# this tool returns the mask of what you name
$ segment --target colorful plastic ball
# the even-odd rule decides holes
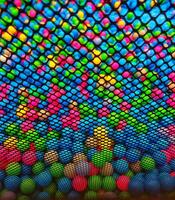
[[[89,172],[89,176],[91,176],[99,174],[99,170],[100,172],[99,168],[97,168],[94,164],[90,162],[89,165],[90,169]]]
[[[122,175],[121,177],[120,175],[116,181],[117,188],[122,191],[128,191],[128,187],[130,182],[130,178],[128,176]]]
[[[144,191],[144,185],[142,180],[138,179],[135,179],[131,180],[129,184],[129,188],[128,188],[130,192],[134,195],[142,194]]]
[[[85,143],[86,147],[90,148],[94,148],[97,147],[98,143],[98,142],[97,138],[93,137],[89,137],[87,138]]]
[[[22,195],[18,196],[17,200],[30,200],[30,197],[25,195]]]
[[[173,171],[175,171],[175,159],[172,159],[170,162],[170,166]]]
[[[42,172],[35,177],[36,184],[40,187],[45,187],[49,185],[50,185],[51,181],[52,181],[52,177],[49,171],[44,171]]]
[[[142,157],[141,161],[140,165],[141,164],[142,169],[147,170],[145,171],[153,170],[155,167],[155,161],[152,157],[144,156],[146,157]]]
[[[87,153],[87,156],[88,160],[91,160],[93,156],[97,151],[95,148],[90,148]]]
[[[96,176],[90,176],[88,179],[88,186],[89,190],[97,191],[101,188],[102,182],[102,177],[100,176],[94,175]]]
[[[107,176],[103,178],[102,183],[102,188],[106,191],[114,191],[116,189],[116,185],[115,180],[112,176]]]
[[[56,150],[54,151],[58,150],[59,146],[58,139],[54,138],[51,139],[46,142],[47,148],[49,150]]]
[[[105,190],[104,189],[100,189],[99,191],[98,189],[97,195],[97,199],[104,199]]]
[[[11,191],[15,191],[19,188],[20,182],[21,181],[19,177],[17,176],[7,176],[4,181],[4,185],[6,189]]]
[[[135,162],[137,163],[131,163],[130,166],[131,170],[136,173],[137,173],[141,171],[140,161]]]
[[[84,161],[82,160],[87,161],[87,158],[85,154],[83,153],[78,153],[76,154],[75,154],[73,158],[73,162],[76,164],[80,162],[78,161]]]
[[[98,152],[94,154],[92,158],[92,163],[97,167],[103,167],[105,165],[106,161],[105,157],[101,155],[103,154],[100,153]]]
[[[9,154],[8,152],[8,157],[7,158],[9,163],[12,162],[20,162],[21,160],[21,154],[19,150],[15,149],[14,150],[10,150]]]
[[[171,172],[171,168],[169,164],[165,163],[167,164],[162,165],[164,166],[159,167],[159,172],[165,172],[170,173]]]
[[[44,154],[44,160],[47,164],[51,164],[57,162],[58,160],[58,155],[57,151],[51,150],[47,152]]]
[[[114,146],[113,152],[114,156],[120,159],[124,157],[126,152],[126,150],[125,146],[118,144]]]
[[[174,180],[174,178],[170,176],[166,176],[162,178],[161,177],[160,183],[161,189],[166,192],[172,191],[175,187]]]
[[[87,200],[96,200],[97,198],[97,193],[94,191],[87,191],[84,195],[84,199]]]
[[[17,176],[20,175],[21,171],[21,165],[17,162],[12,162],[14,163],[9,163],[7,166],[6,171],[7,175],[11,176],[15,175],[13,176]]]
[[[27,151],[23,154],[22,159],[23,163],[30,166],[36,163],[37,159],[36,157],[36,153],[32,151]]]
[[[0,181],[2,182],[4,180],[5,176],[5,172],[2,170],[0,170]]]
[[[105,165],[100,169],[100,173],[104,176],[111,176],[112,175],[114,170],[113,171],[113,167],[111,163],[105,163]]]
[[[165,153],[159,151],[155,151],[157,152],[154,152],[152,156],[156,163],[160,166],[164,165],[165,164],[167,159]]]
[[[16,200],[16,193],[12,191],[2,191],[1,195],[1,199],[4,200]]]
[[[75,165],[74,163],[70,163],[66,165],[65,164],[64,171],[64,175],[69,178],[74,178],[76,176],[76,172]]]
[[[72,151],[74,154],[81,153],[84,151],[84,147],[83,143],[79,142],[74,142],[76,143],[73,143],[72,147]]]
[[[88,182],[87,184],[87,179],[85,177],[79,176],[77,176],[73,178],[72,182],[72,186],[75,191],[82,192],[86,190],[87,186]]]
[[[158,174],[154,172],[150,171],[147,172],[149,173],[145,173],[145,181],[148,180],[157,180],[158,178]]]
[[[113,157],[113,152],[111,150],[104,148],[106,149],[104,149],[100,152],[101,156],[105,159],[106,162],[111,162]]]
[[[113,200],[117,199],[117,194],[114,192],[105,192],[103,198],[107,200]]]
[[[69,178],[63,177],[61,178],[59,178],[57,182],[57,188],[60,192],[67,193],[71,190],[72,186],[71,184],[71,180]]]
[[[151,194],[156,194],[160,192],[160,184],[158,180],[152,179],[147,179],[146,181],[145,179],[144,187],[146,192],[150,193]]]
[[[80,200],[81,198],[81,197],[80,193],[75,191],[71,191],[67,196],[67,199],[70,200]]]
[[[49,170],[52,176],[56,178],[61,177],[63,174],[64,168],[63,164],[59,163],[55,162],[57,163],[53,163],[50,167]]]
[[[36,198],[38,200],[50,200],[50,196],[48,192],[42,191],[44,192],[40,192],[38,193],[33,197]]]
[[[90,170],[89,163],[86,161],[81,161],[75,165],[75,170],[77,175],[82,176],[87,176],[88,175]]]
[[[32,172],[36,175],[40,174],[43,170],[44,172],[45,167],[44,163],[40,161],[41,162],[36,162],[32,167]]]
[[[129,168],[128,162],[126,160],[120,159],[118,160],[113,162],[113,166],[115,171],[120,174],[124,174],[128,172]]]
[[[57,191],[55,195],[55,200],[64,200],[65,198],[65,194],[59,191]]]
[[[71,161],[73,157],[71,151],[67,150],[63,150],[59,152],[59,159],[61,163],[66,164],[70,162],[71,162]]]
[[[130,200],[131,198],[131,196],[129,192],[127,192],[123,191],[125,192],[120,192],[118,196],[120,200]]]
[[[30,166],[23,164],[22,165],[22,175],[30,175],[32,173],[32,169],[31,166]]]
[[[21,181],[20,188],[21,193],[28,195],[34,192],[34,191],[36,187],[36,185],[35,181],[30,178],[25,178]]]
[[[139,150],[135,149],[130,149],[128,150],[127,150],[126,154],[126,158],[129,163],[133,163],[137,162],[140,158],[141,154]]]
[[[44,191],[48,192],[51,196],[55,195],[56,191],[57,191],[57,187],[55,182],[52,182],[50,185],[45,188],[44,187]]]

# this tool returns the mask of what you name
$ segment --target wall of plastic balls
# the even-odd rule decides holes
[[[175,199],[175,37],[175,0],[12,0],[0,0],[0,200],[7,200],[92,200],[99,199],[110,200],[147,199],[161,200]]]

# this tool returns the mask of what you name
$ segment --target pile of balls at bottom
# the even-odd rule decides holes
[[[53,138],[52,145],[53,150],[47,150],[46,152],[38,151],[31,145],[29,150],[22,153],[17,149],[8,149],[4,146],[0,146],[0,200],[21,200],[36,199],[40,200],[69,199],[126,199],[139,197],[140,200],[143,193],[153,196],[159,194],[161,191],[167,193],[175,189],[175,159],[173,159],[173,155],[165,151],[156,151],[152,154],[142,154],[141,148],[131,148],[121,143],[115,144],[110,148],[105,147],[101,149],[94,148],[96,138],[90,137],[84,141],[83,136],[83,134],[77,134],[72,137],[78,137],[79,141],[79,145],[72,144],[72,151],[69,150],[71,140],[64,138],[64,143],[61,143],[61,138],[59,144],[63,148],[60,150],[54,150],[55,147]],[[69,132],[69,137],[74,131],[66,127],[62,133],[64,137],[64,131]],[[84,142],[82,146],[80,145],[81,141]],[[100,135],[103,132],[101,128]],[[144,143],[141,145],[143,149]]]

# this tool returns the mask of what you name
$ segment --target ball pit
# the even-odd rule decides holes
[[[0,200],[23,200],[36,199],[40,200],[81,199],[143,199],[150,198],[174,199],[175,179],[175,71],[174,24],[175,0],[158,0],[131,0],[125,1],[115,0],[108,1],[104,0],[58,0],[16,0],[12,1],[0,0],[0,7],[0,149]]]

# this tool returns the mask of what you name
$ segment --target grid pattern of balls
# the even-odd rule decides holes
[[[175,0],[58,0],[16,0],[12,1],[0,0],[0,198],[13,200],[44,199],[48,200],[59,199],[126,199],[136,195],[140,197],[143,193],[154,195],[160,192],[169,192],[175,190],[175,45]]]

